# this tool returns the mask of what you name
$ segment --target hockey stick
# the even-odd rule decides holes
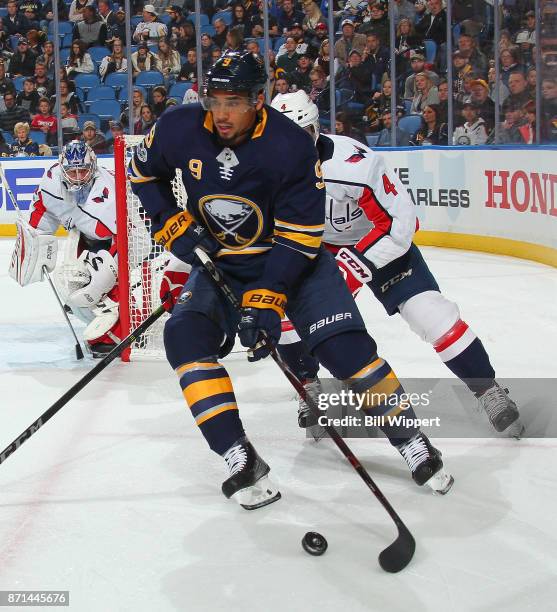
[[[76,342],[75,349],[77,359],[80,360],[84,358],[84,355],[81,346],[71,322],[67,314],[63,304],[45,265],[42,269],[43,274],[47,279],[58,302],[68,326]],[[24,223],[29,224],[24,218],[18,204],[6,178],[1,163],[0,165],[0,178],[14,208],[17,212],[19,219]]]
[[[398,530],[398,536],[395,541],[382,551],[378,557],[381,568],[386,571],[393,573],[401,571],[411,560],[415,551],[415,540],[410,532],[399,516],[358,459],[335,428],[325,424],[324,428],[342,453],[375,496],[393,520]],[[208,273],[235,309],[239,310],[241,305],[239,300],[222,275],[207,254],[197,247],[194,252]],[[315,402],[307,393],[300,380],[293,374],[282,360],[274,347],[271,352],[271,356],[300,396],[308,405],[315,414],[322,414]]]
[[[34,434],[90,382],[127,348],[136,340],[158,319],[166,312],[163,304],[162,304],[134,330],[113,349],[93,368],[86,374],[24,431],[9,445],[0,453],[0,465],[26,441]]]

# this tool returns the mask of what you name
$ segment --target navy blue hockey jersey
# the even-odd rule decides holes
[[[237,256],[267,254],[274,260],[273,269],[280,268],[281,259],[287,266],[292,260],[293,250],[306,261],[315,257],[319,251],[324,226],[325,192],[317,151],[310,136],[282,114],[268,107],[263,108],[249,140],[231,149],[220,144],[214,131],[211,114],[206,112],[197,104],[167,110],[136,150],[130,165],[130,177],[133,191],[137,194],[153,223],[153,232],[158,231],[170,214],[179,212],[169,185],[178,167],[182,172],[182,179],[188,196],[187,208],[196,221],[206,227],[222,247],[217,256],[242,265],[242,260],[252,259]]]

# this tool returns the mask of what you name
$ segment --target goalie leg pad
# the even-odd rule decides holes
[[[9,268],[9,275],[22,286],[43,280],[43,265],[50,273],[55,269],[57,257],[57,237],[47,234],[40,234],[24,221],[16,220],[17,230],[17,237]]]
[[[87,326],[83,333],[83,337],[87,342],[92,343],[99,340],[114,328],[119,318],[119,305],[107,296],[96,305],[92,310],[94,318]]]

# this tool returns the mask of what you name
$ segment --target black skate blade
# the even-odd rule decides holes
[[[277,491],[277,494],[273,497],[264,501],[259,503],[260,504],[248,505],[240,504],[242,508],[243,508],[247,510],[255,510],[263,507],[273,503],[281,499],[281,493]]]
[[[385,571],[391,573],[397,573],[406,567],[410,562],[414,556],[416,545],[414,538],[404,524],[401,523],[397,525],[398,529],[398,537],[394,542],[380,553],[378,558],[380,567]]]

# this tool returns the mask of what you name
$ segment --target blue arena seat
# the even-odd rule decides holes
[[[13,81],[16,91],[19,92],[23,91],[23,86],[24,82],[27,77],[23,76],[21,76],[14,78]]]
[[[144,87],[148,89],[160,85],[164,85],[164,78],[161,72],[155,71],[143,71],[138,74],[136,78],[136,84]]]
[[[214,24],[215,20],[220,19],[222,19],[228,27],[231,24],[232,20],[232,12],[230,11],[219,11],[213,16],[212,23]]]
[[[207,34],[212,37],[216,34],[216,33],[215,29],[213,25],[208,24],[206,25],[202,25],[201,28],[201,34]]]
[[[120,91],[122,88],[127,87],[128,79],[128,73],[120,73],[114,72],[109,74],[106,78],[104,82],[105,86],[111,87],[117,91]]]
[[[169,93],[169,96],[180,100],[181,103],[183,97],[188,90],[193,86],[193,83],[188,81],[184,81],[182,82],[178,82],[171,86]]]
[[[87,94],[92,87],[97,87],[101,85],[99,77],[97,74],[78,74],[74,81],[76,87],[80,87]]]
[[[119,102],[115,100],[108,100],[104,99],[93,101],[90,106],[89,112],[98,115],[102,121],[107,121],[119,118],[121,111]]]
[[[421,115],[411,114],[413,115],[408,115],[401,118],[398,123],[398,126],[400,129],[405,131],[413,137],[423,124],[423,120]]]
[[[40,145],[41,144],[46,144],[47,140],[47,135],[43,132],[39,130],[31,130],[29,135],[32,141]]]
[[[113,100],[115,99],[115,92],[113,88],[109,86],[98,86],[92,88],[89,92],[87,98],[88,101],[100,100],[104,99]]]
[[[106,47],[100,46],[92,46],[87,49],[87,51],[90,55],[93,61],[97,64],[101,62],[104,57],[110,55],[110,51]]]
[[[376,145],[379,139],[380,132],[379,134],[379,132],[371,134],[366,134],[366,140],[369,147],[372,147]]]
[[[426,39],[424,42],[425,48],[425,52],[426,60],[429,64],[434,62],[437,54],[437,46],[436,42],[432,40]]]

